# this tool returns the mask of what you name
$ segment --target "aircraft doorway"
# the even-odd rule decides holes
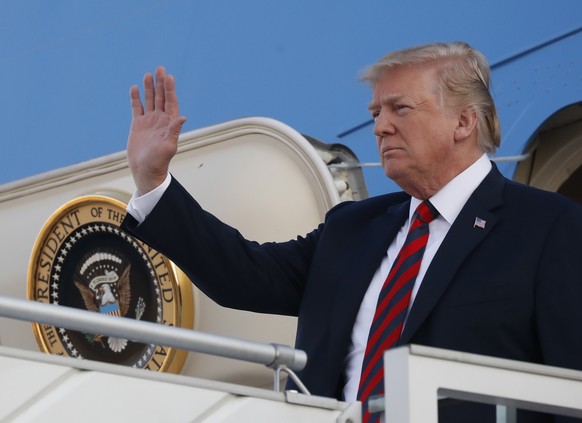
[[[560,193],[582,204],[582,103],[577,103],[566,107],[555,113],[541,125],[528,148],[529,157],[518,165],[514,180],[546,190]]]

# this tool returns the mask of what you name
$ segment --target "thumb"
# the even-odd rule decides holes
[[[184,117],[182,116],[178,118],[177,118],[172,126],[172,132],[173,132],[175,136],[179,136],[180,133],[183,126],[183,124],[188,120]]]

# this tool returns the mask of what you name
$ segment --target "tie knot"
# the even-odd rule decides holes
[[[423,223],[427,224],[436,218],[439,214],[435,207],[431,204],[429,200],[425,200],[418,206],[416,210],[415,217],[419,219]]]

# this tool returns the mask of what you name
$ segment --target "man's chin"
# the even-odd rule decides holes
[[[406,172],[406,169],[399,168],[394,166],[384,167],[385,175],[391,180],[398,185],[401,189],[406,190],[404,187],[407,186],[407,182],[409,182],[410,178],[410,174]]]
[[[393,162],[389,164],[387,164],[387,163],[383,165],[385,175],[390,179],[396,182],[397,180],[403,176],[403,172],[402,169],[397,166],[395,166]]]

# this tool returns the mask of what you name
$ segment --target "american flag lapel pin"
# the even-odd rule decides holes
[[[473,227],[476,228],[485,229],[486,222],[484,219],[477,217],[476,216]]]

